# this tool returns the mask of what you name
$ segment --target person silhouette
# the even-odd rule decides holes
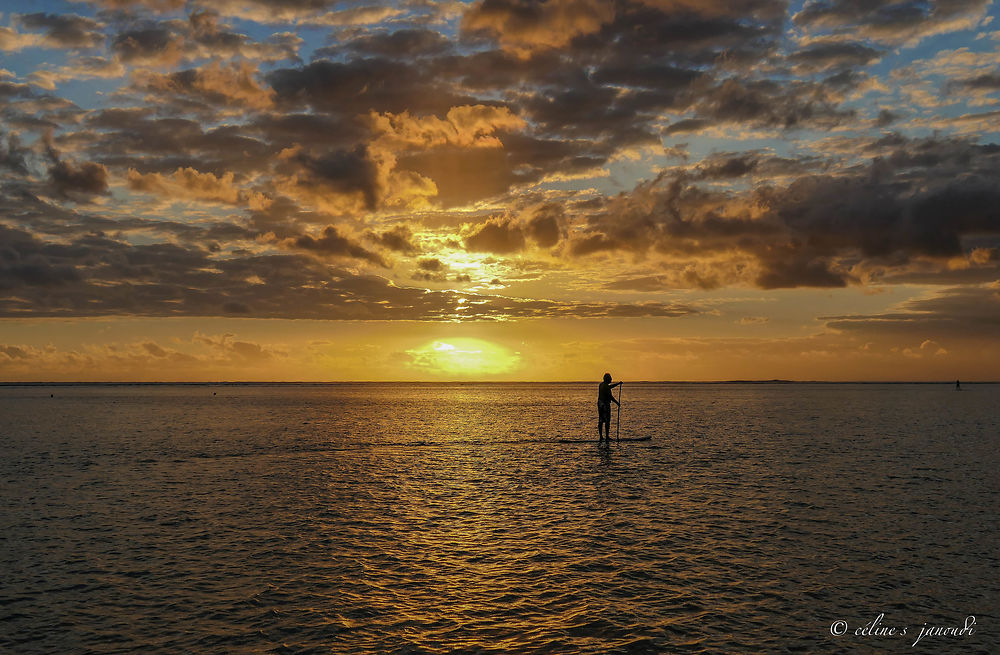
[[[955,386],[956,390],[961,390],[960,380],[956,380]]]
[[[606,436],[608,445],[610,444],[611,403],[619,404],[612,392],[613,388],[622,384],[622,382],[611,384],[612,378],[611,373],[605,373],[602,381],[599,386],[598,405],[599,425],[598,424],[599,440],[599,445]],[[602,424],[605,428],[602,434]]]

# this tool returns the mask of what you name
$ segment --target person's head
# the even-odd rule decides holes
[[[606,382],[611,382],[612,378],[611,374],[609,373],[605,373],[602,379]]]

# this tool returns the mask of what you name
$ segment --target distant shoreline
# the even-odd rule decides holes
[[[118,382],[96,381],[52,382],[0,382],[0,387],[114,387],[133,386],[137,387],[178,386],[206,387],[210,386],[223,387],[311,386],[384,385],[541,385],[568,384],[590,384],[594,382],[589,380],[563,381],[481,381],[448,380],[444,381],[305,381],[292,382],[284,381],[223,381],[201,382],[182,381],[176,382],[146,382],[126,381]],[[793,380],[773,379],[769,380],[663,381],[643,381],[625,382],[629,385],[954,385],[956,380],[920,381],[849,381]],[[981,385],[998,384],[1000,381],[963,381],[962,385]]]

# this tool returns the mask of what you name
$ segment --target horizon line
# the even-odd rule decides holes
[[[599,382],[594,380],[470,380],[451,379],[447,380],[376,380],[274,381],[224,380],[210,381],[64,381],[0,381],[0,387],[36,386],[249,386],[298,385],[400,384],[583,384]],[[630,384],[946,384],[950,385],[959,382],[966,384],[999,384],[999,380],[797,380],[776,378],[771,379],[685,380],[640,380],[624,382]]]

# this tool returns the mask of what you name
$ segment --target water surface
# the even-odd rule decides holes
[[[426,653],[453,652],[653,653],[771,653],[998,652],[998,385],[969,385],[960,393],[944,385],[625,384],[621,434],[652,441],[611,445],[558,443],[559,438],[596,437],[596,384],[410,385],[348,385],[0,387],[0,478],[5,502],[0,527],[0,647],[16,653]],[[975,615],[975,634],[929,636],[910,646],[921,626],[959,626]],[[854,634],[882,613],[881,628],[908,627],[908,637]],[[846,635],[830,634],[836,620],[847,621]]]

